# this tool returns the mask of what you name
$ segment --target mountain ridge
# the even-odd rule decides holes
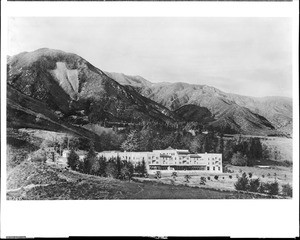
[[[285,97],[268,96],[264,97],[253,97],[230,93],[226,93],[214,87],[203,85],[192,84],[180,82],[172,83],[165,82],[161,83],[154,83],[142,86],[144,85],[142,83],[130,82],[130,77],[124,74],[119,76],[126,76],[127,84],[135,87],[138,92],[147,97],[157,102],[174,111],[182,106],[190,104],[208,108],[218,120],[217,122],[223,122],[224,125],[235,126],[231,120],[235,117],[233,116],[227,117],[227,121],[220,119],[224,114],[230,110],[236,114],[242,113],[248,117],[252,118],[259,115],[266,119],[257,118],[259,123],[260,119],[267,124],[271,128],[268,130],[273,130],[269,123],[276,129],[284,134],[292,135],[292,99]],[[215,122],[214,125],[218,125]],[[248,110],[242,109],[247,108]]]
[[[90,122],[97,122],[106,120],[133,121],[149,120],[151,119],[161,121],[172,121],[175,117],[172,112],[160,105],[132,91],[110,78],[102,71],[91,64],[87,61],[76,54],[68,53],[58,50],[53,50],[44,48],[31,52],[26,52],[10,57],[8,64],[8,77],[7,81],[9,85],[18,90],[31,97],[46,103],[52,108],[66,116],[73,115],[78,111],[84,111],[84,115],[88,116]]]
[[[140,76],[130,76],[118,73],[111,73],[101,70],[76,54],[45,48],[30,52],[25,52],[9,57],[7,65],[8,72],[7,79],[7,85],[25,95],[46,105],[60,120],[73,124],[100,123],[104,121],[125,122],[157,121],[162,122],[191,121],[202,121],[202,113],[208,118],[207,123],[221,131],[227,131],[245,134],[257,134],[261,135],[278,134],[277,128],[272,125],[275,123],[284,127],[292,122],[292,118],[288,119],[291,109],[288,99],[285,104],[276,105],[273,98],[267,97],[260,106],[251,98],[233,94],[228,94],[210,86],[191,84],[182,82],[176,83],[153,83]],[[267,106],[277,110],[276,114],[271,113],[266,117],[262,114],[264,102],[268,102]],[[29,107],[33,101],[28,101]],[[37,113],[40,109],[34,109]],[[268,120],[273,117],[272,121]]]

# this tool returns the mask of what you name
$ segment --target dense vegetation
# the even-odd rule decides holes
[[[68,165],[71,169],[82,173],[104,177],[109,177],[122,180],[131,180],[134,173],[140,176],[146,176],[147,174],[146,166],[145,162],[139,163],[135,166],[129,161],[121,161],[120,157],[107,159],[104,157],[97,157],[96,153],[94,149],[92,144],[86,156],[83,161],[80,161],[78,156],[76,152],[72,149],[67,159]]]
[[[253,179],[251,179],[250,174],[248,178],[247,176],[248,175],[244,172],[241,177],[239,177],[237,181],[234,185],[236,190],[240,190],[244,191],[255,192],[263,193],[271,195],[278,195],[280,191],[279,190],[279,185],[277,180],[276,179],[272,182],[261,182],[259,178]],[[282,195],[292,197],[292,188],[289,184],[286,184],[282,185],[282,192],[281,190]]]
[[[254,137],[248,138],[240,136],[235,138],[229,137],[225,137],[223,133],[215,132],[213,128],[208,128],[199,123],[193,122],[169,123],[147,122],[142,122],[138,124],[127,125],[126,127],[113,127],[113,131],[99,133],[101,141],[94,144],[96,151],[109,150],[136,151],[151,151],[155,149],[164,149],[170,146],[176,149],[188,149],[193,153],[223,153],[223,162],[239,166],[253,166],[257,160],[268,159],[270,154],[262,145],[259,138]],[[64,147],[69,144],[69,148],[88,150],[90,144],[85,140],[81,140],[75,137],[66,141],[63,143]]]

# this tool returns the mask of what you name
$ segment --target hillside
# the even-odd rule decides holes
[[[57,50],[45,49],[37,50],[33,52],[24,52],[9,58],[8,63],[8,77],[7,82],[9,94],[8,95],[8,110],[16,109],[17,104],[22,105],[24,112],[28,108],[33,112],[38,113],[44,109],[49,111],[44,115],[54,121],[59,121],[78,124],[96,123],[103,121],[115,121],[138,122],[143,120],[168,121],[172,121],[176,118],[173,113],[164,107],[146,98],[135,91],[121,85],[107,76],[105,73],[77,55]],[[26,107],[22,102],[22,98],[27,99]],[[28,122],[32,123],[32,119],[28,119]],[[18,111],[22,111],[19,107]],[[17,117],[16,113],[13,117]]]
[[[31,52],[24,52],[14,56],[8,57],[8,76],[7,81],[8,97],[8,121],[11,127],[29,127],[53,131],[66,131],[90,138],[96,134],[86,130],[82,130],[81,126],[89,124],[101,124],[105,122],[125,122],[138,123],[142,121],[173,122],[184,120],[203,121],[223,132],[258,135],[276,135],[291,134],[292,128],[292,99],[277,97],[255,98],[226,93],[215,88],[204,85],[196,85],[185,83],[153,83],[139,76],[128,76],[124,74],[103,72],[78,55],[57,50],[44,48]],[[204,120],[202,114],[208,117]]]
[[[214,120],[211,113],[208,109],[204,107],[200,107],[196,105],[188,104],[189,105],[184,105],[174,111],[178,116],[186,121],[191,121],[195,122],[206,123],[210,122]]]
[[[223,92],[213,87],[203,85],[199,85],[184,83],[152,83],[140,77],[134,77],[123,75],[112,74],[111,77],[122,84],[132,86],[141,94],[163,105],[171,110],[175,110],[185,105],[194,105],[207,108],[213,115],[216,120],[212,125],[223,130],[229,129],[233,132],[248,134],[268,135],[269,134],[292,134],[292,100],[288,98],[278,97],[273,97],[257,98],[238,95]],[[143,80],[138,82],[139,78]]]

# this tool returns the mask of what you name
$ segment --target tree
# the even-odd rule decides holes
[[[133,166],[131,162],[124,162],[126,163],[122,166],[121,173],[121,179],[128,180],[130,180],[132,178],[133,174]]]
[[[248,158],[254,161],[257,160],[262,159],[262,157],[263,149],[259,138],[251,138],[250,141],[250,146]]]
[[[248,188],[248,183],[249,181],[247,177],[247,174],[244,172],[242,175],[242,177],[239,177],[237,181],[234,185],[236,190],[241,190],[246,191]]]
[[[231,164],[237,166],[245,166],[247,163],[247,159],[245,155],[241,155],[243,154],[240,152],[236,152],[238,153],[234,153],[231,160]]]
[[[259,187],[258,188],[258,192],[261,193],[265,193],[267,189],[266,188],[266,183],[261,182]]]
[[[141,174],[143,177],[147,174],[147,170],[145,161],[143,158],[141,166]]]
[[[102,156],[98,159],[99,163],[99,168],[98,175],[104,177],[106,177],[106,170],[107,162],[104,156],[103,158]]]
[[[155,177],[158,179],[162,178],[161,177],[161,172],[160,171],[156,171]]]
[[[140,131],[139,144],[139,150],[142,151],[152,151],[153,149],[153,143],[152,145],[154,134],[155,133],[151,128],[147,127],[145,127]]]
[[[184,176],[186,182],[189,182],[189,179],[191,179],[191,176],[187,174],[187,175]]]
[[[233,155],[233,151],[234,141],[230,139],[228,141],[227,139],[224,145],[223,157],[224,161],[225,162],[230,162],[231,159]]]
[[[116,161],[117,176],[119,176],[116,178],[121,178],[122,163],[120,158],[121,157],[117,156]]]
[[[117,168],[115,161],[111,159],[112,160],[109,160],[107,165],[106,168],[106,174],[107,176],[112,178],[116,178],[118,177],[118,173]]]
[[[84,162],[80,161],[79,161],[77,166],[76,167],[76,171],[83,173],[84,173]]]
[[[135,165],[134,170],[134,172],[138,174],[138,177],[140,175],[141,171],[141,162],[139,162]]]
[[[260,180],[258,178],[256,179],[250,179],[249,184],[249,191],[252,192],[258,192],[260,184]]]
[[[99,159],[95,159],[92,164],[90,172],[90,174],[95,175],[99,175],[100,168],[100,164],[98,160]]]
[[[196,135],[192,141],[191,140],[190,146],[189,148],[191,152],[195,153],[204,152],[203,146],[204,144],[204,140],[205,138],[203,134],[200,134]]]
[[[287,183],[287,184],[282,185],[282,194],[286,196],[292,197],[292,186],[291,185]]]
[[[216,152],[219,153],[223,154],[224,152],[224,142],[223,135],[222,133],[218,142],[217,149],[216,147]]]
[[[279,189],[279,185],[277,181],[275,181],[271,183],[267,183],[266,186],[268,193],[268,194],[273,195],[278,195]]]
[[[262,147],[262,159],[268,160],[269,158],[270,160],[270,154],[271,154],[269,149],[267,145],[265,144],[263,144]]]
[[[171,176],[174,180],[175,182],[177,177],[177,172],[172,172],[172,175]]]
[[[132,130],[128,135],[125,141],[122,143],[121,148],[125,151],[135,151],[139,150],[139,136],[137,131],[136,130]]]
[[[88,174],[91,174],[93,165],[94,165],[97,160],[96,155],[96,153],[92,144],[91,144],[90,148],[87,154],[87,155],[84,160],[84,172]]]
[[[68,157],[67,158],[67,163],[69,167],[73,170],[76,170],[77,168],[78,163],[79,165],[78,161],[79,163],[79,158],[78,154],[73,150],[75,149],[71,149],[71,150]]]
[[[206,183],[206,178],[205,177],[201,177],[200,180],[200,185],[205,185]]]

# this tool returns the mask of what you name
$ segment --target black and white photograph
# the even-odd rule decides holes
[[[299,225],[296,221],[299,195],[299,93],[297,75],[297,42],[294,15],[272,14],[242,15],[246,8],[237,14],[229,15],[214,12],[210,14],[195,14],[197,8],[189,14],[180,14],[173,10],[159,10],[154,14],[145,14],[145,7],[134,9],[132,16],[125,11],[130,8],[123,3],[124,14],[113,12],[116,6],[95,4],[89,14],[63,14],[70,5],[65,3],[53,13],[53,5],[49,5],[49,15],[44,8],[38,13],[32,8],[32,16],[16,6],[16,14],[11,6],[3,22],[5,34],[1,54],[1,194],[1,221],[4,225],[1,237],[86,236],[104,235],[145,236],[248,236],[271,237],[291,236]],[[149,12],[155,12],[156,8],[149,5]]]
[[[291,19],[284,18],[99,18],[12,18],[9,22],[9,48],[11,52],[7,59],[7,200],[86,199],[190,199],[291,198],[293,190],[292,125],[292,70]],[[33,39],[28,37],[36,33],[37,37]]]

